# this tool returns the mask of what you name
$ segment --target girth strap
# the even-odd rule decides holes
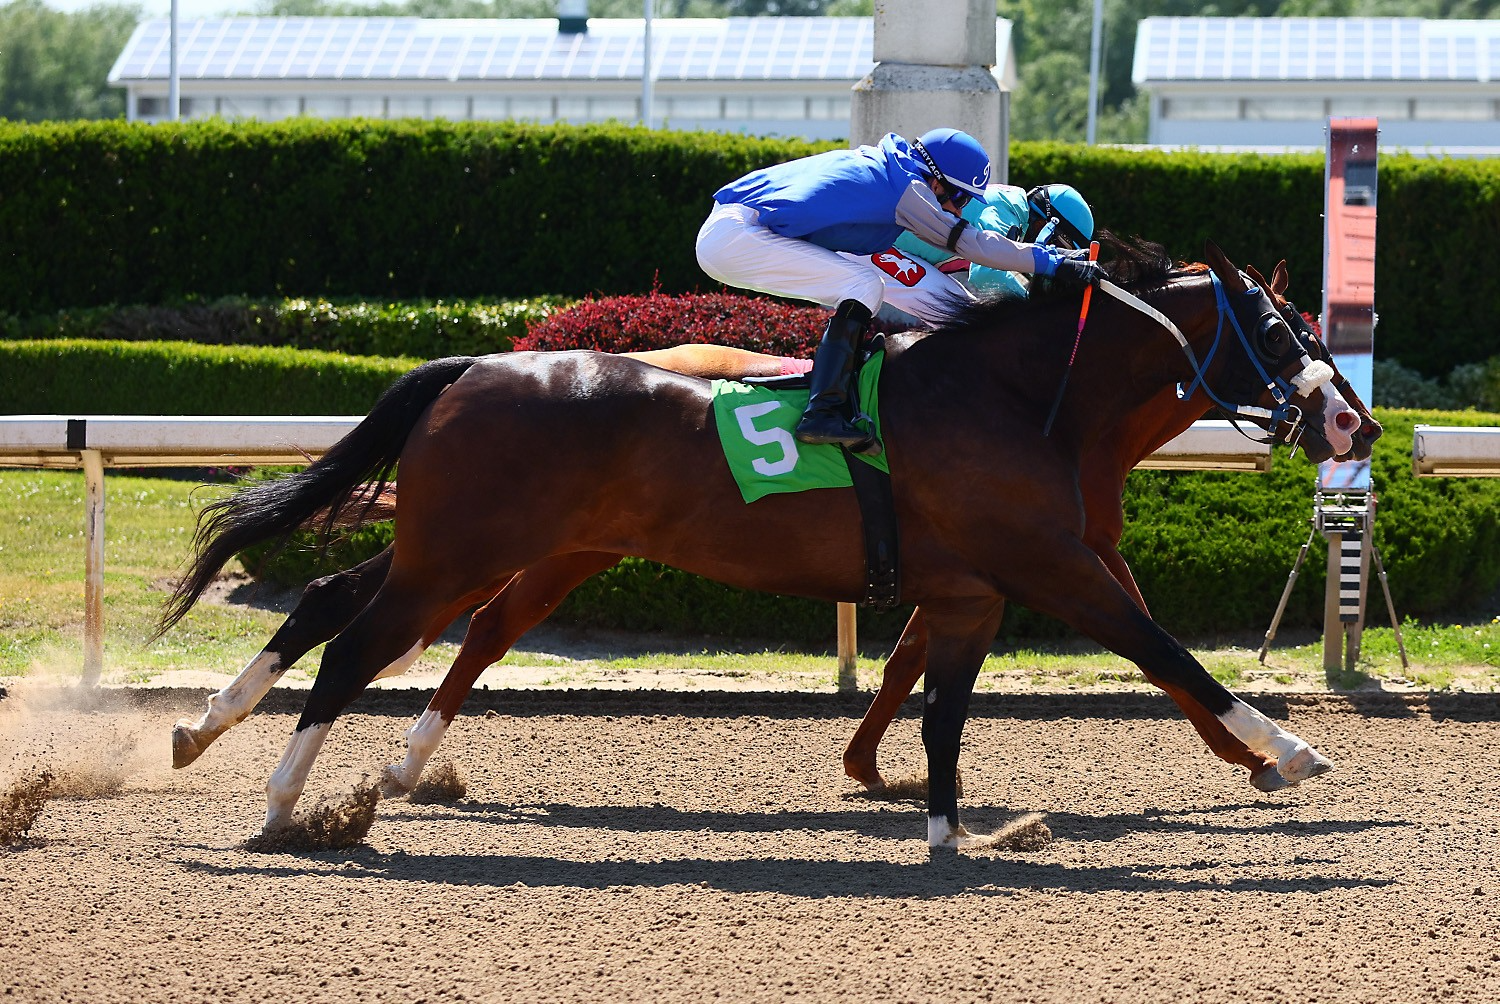
[[[845,448],[844,455],[861,513],[866,555],[866,582],[864,596],[860,604],[885,612],[900,603],[899,532],[890,477],[888,473],[855,458]]]

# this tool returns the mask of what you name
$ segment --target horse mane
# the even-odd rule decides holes
[[[1111,281],[1126,290],[1136,294],[1163,286],[1177,276],[1207,271],[1207,266],[1173,261],[1162,245],[1139,236],[1124,238],[1102,227],[1096,236],[1101,246],[1100,260]],[[991,331],[997,323],[1014,321],[1029,312],[1044,309],[1048,304],[1073,293],[1052,288],[1052,284],[1044,280],[1033,283],[1030,295],[1024,298],[1003,293],[988,295],[957,307],[947,320],[937,328],[936,333]]]

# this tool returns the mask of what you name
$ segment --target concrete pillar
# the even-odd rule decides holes
[[[970,133],[987,149],[993,162],[992,181],[1006,180],[1008,133],[1002,89],[992,71],[996,63],[996,14],[993,0],[876,0],[874,8],[874,70],[854,87],[851,115],[850,145],[873,143],[890,131],[912,139],[932,128],[949,125]]]

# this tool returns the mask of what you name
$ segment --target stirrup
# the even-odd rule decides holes
[[[871,457],[880,457],[883,453],[883,443],[873,431],[865,434],[865,438],[854,444],[846,447],[850,452]],[[866,412],[860,411],[850,423],[852,427],[862,432],[864,428],[875,429],[875,423]]]

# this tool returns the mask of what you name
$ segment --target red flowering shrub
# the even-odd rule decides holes
[[[1315,333],[1321,338],[1323,334],[1320,323],[1317,317],[1309,311],[1300,311],[1301,315]]]
[[[815,305],[794,305],[767,298],[727,293],[668,295],[655,291],[646,295],[626,295],[586,300],[535,323],[512,347],[516,350],[551,350],[588,349],[612,352],[627,352],[667,348],[681,343],[716,344],[782,356],[810,357],[821,337],[830,312]]]

